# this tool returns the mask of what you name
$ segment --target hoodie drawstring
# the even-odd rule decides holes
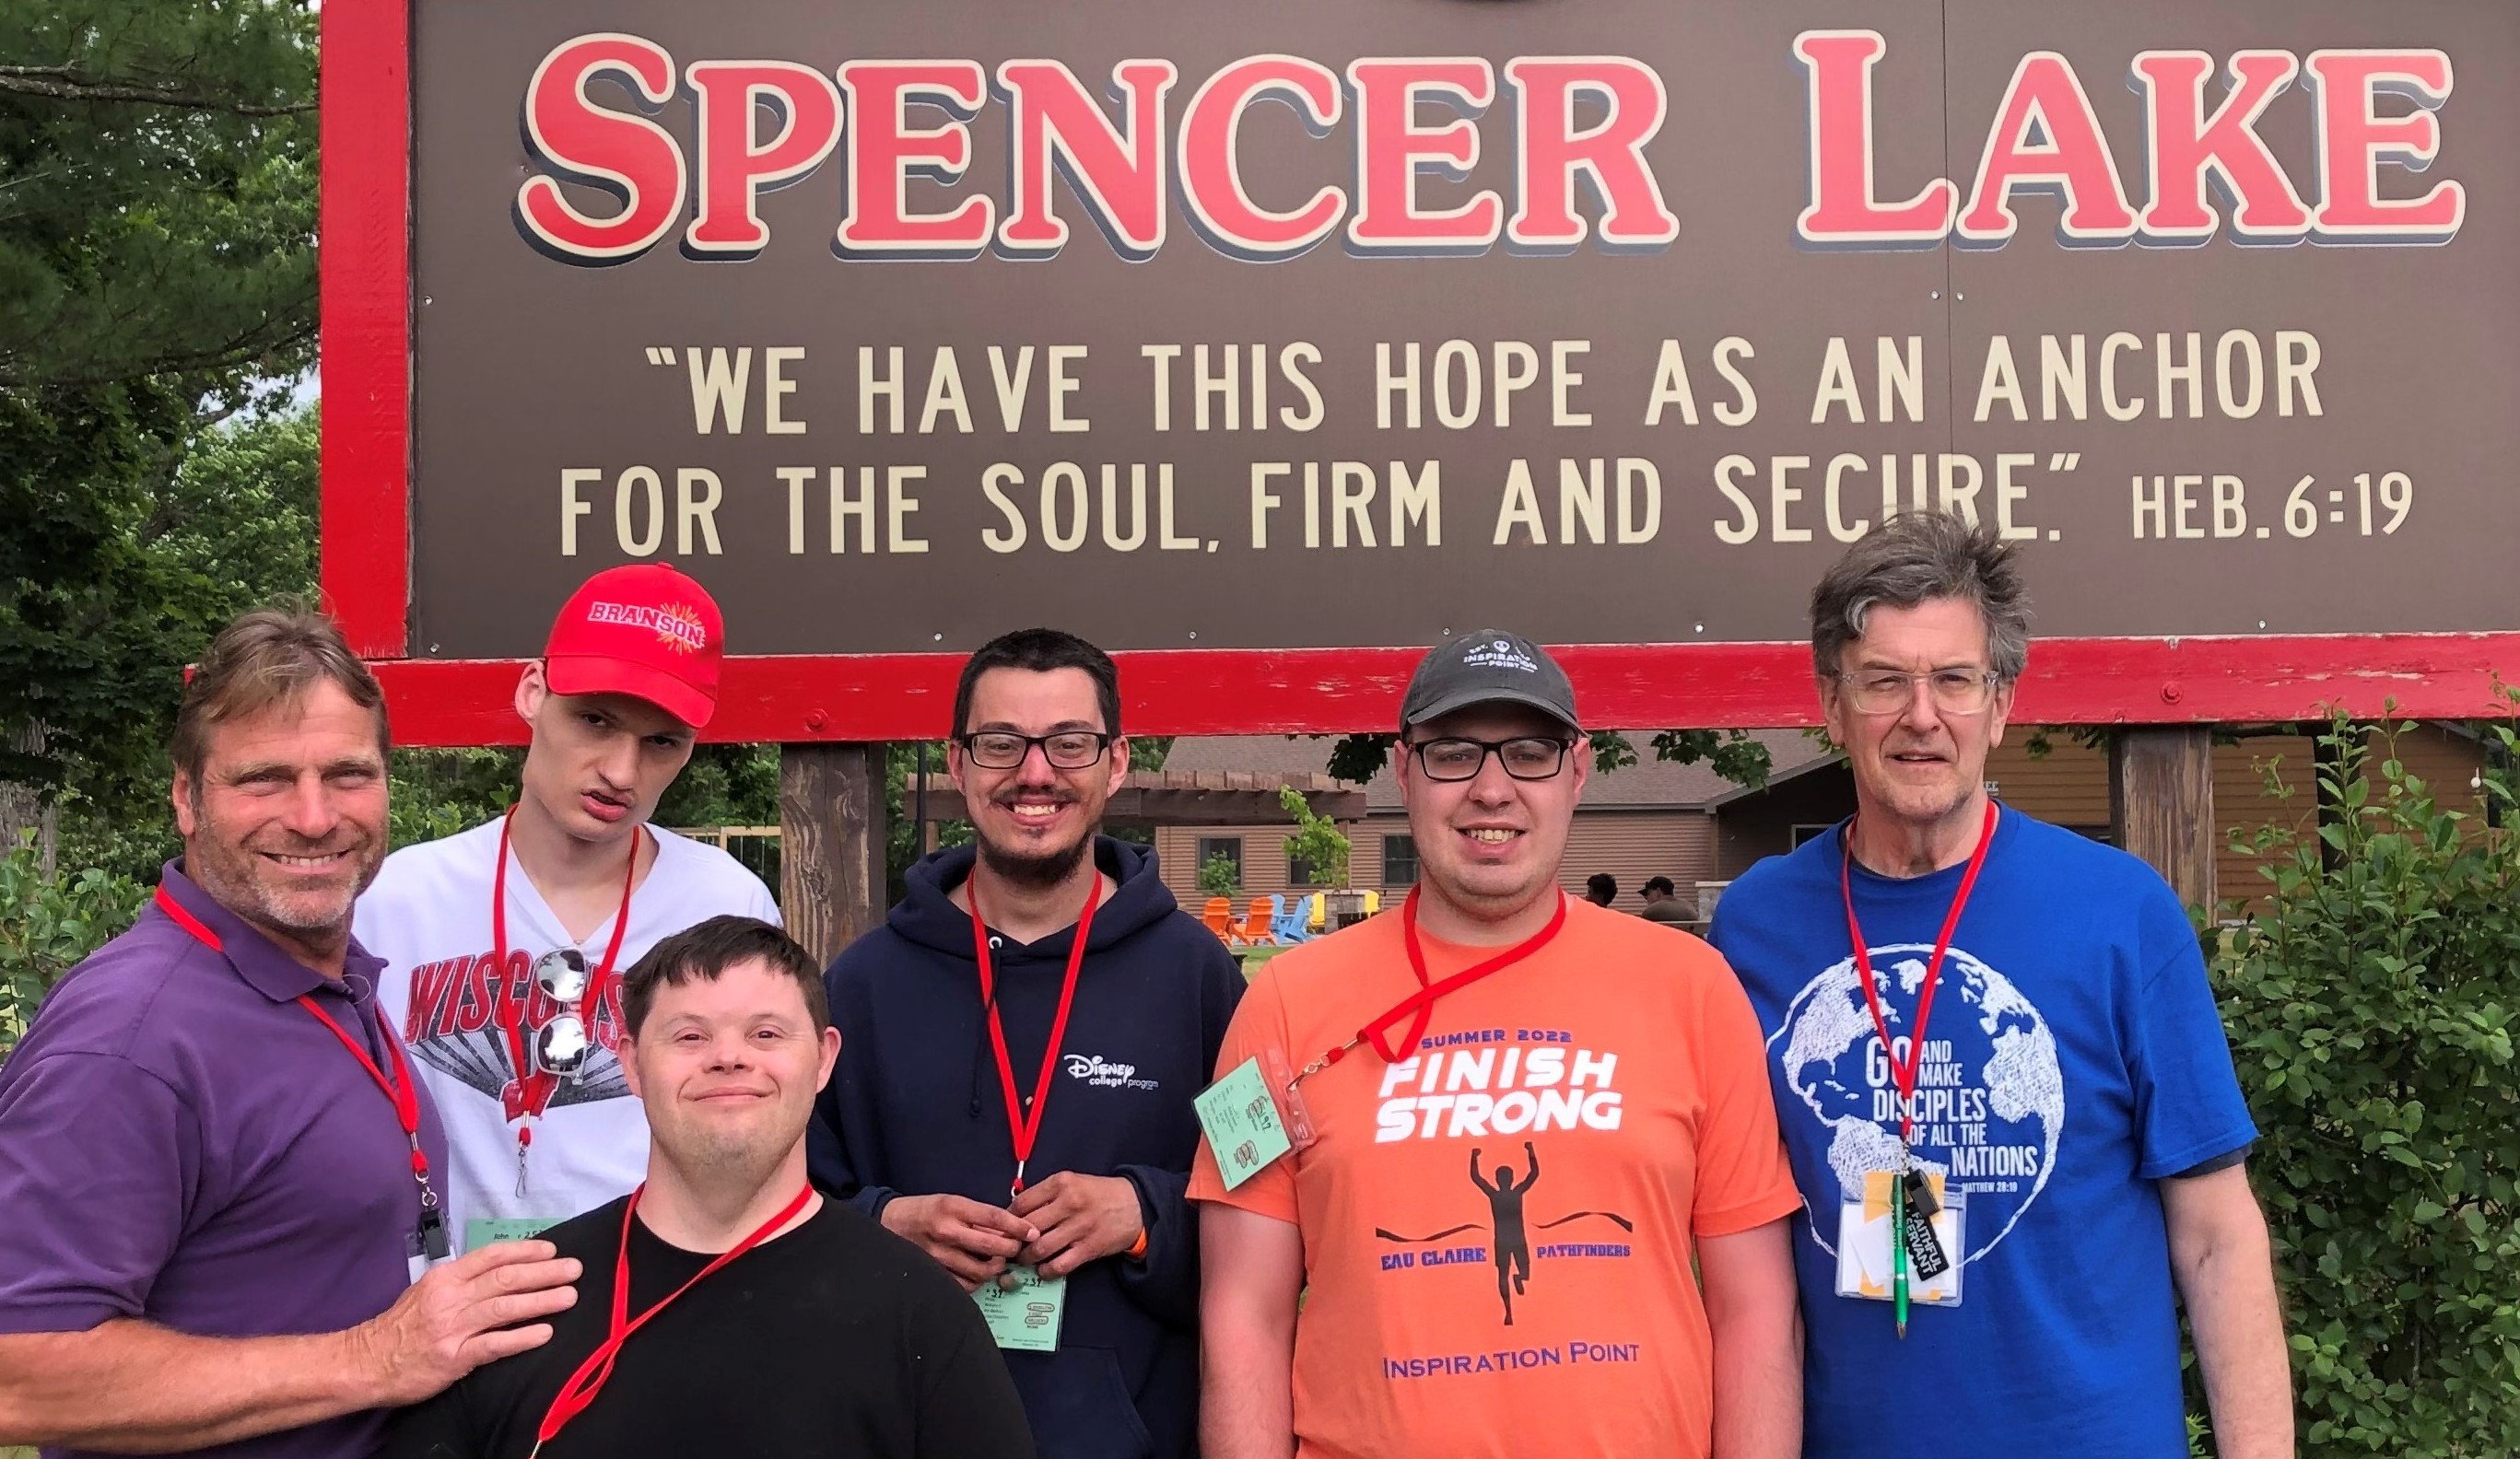
[[[991,988],[980,1013],[970,1064],[968,1116],[975,1121],[982,1116],[984,1094],[981,1079],[985,1057],[989,1049],[988,1035],[989,1014],[995,1003],[995,989]],[[993,951],[1003,947],[1003,938],[991,933],[990,945]]]

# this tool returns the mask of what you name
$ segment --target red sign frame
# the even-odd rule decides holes
[[[397,739],[411,745],[521,744],[526,729],[511,708],[518,662],[415,659],[409,643],[412,338],[410,13],[408,0],[360,0],[327,7],[321,19],[322,589],[328,605],[388,689]],[[2464,719],[2496,713],[2502,664],[2520,678],[2520,633],[2038,640],[2013,718],[2031,724],[2266,722],[2320,717],[2333,705],[2355,714]],[[1133,727],[1149,733],[1344,732],[1391,729],[1417,649],[1283,649],[1124,652]],[[729,657],[721,707],[705,737],[723,741],[867,741],[936,736],[944,731],[961,656],[949,654]],[[1592,721],[1602,728],[1798,726],[1818,721],[1807,645],[1799,642],[1577,645],[1559,652]]]

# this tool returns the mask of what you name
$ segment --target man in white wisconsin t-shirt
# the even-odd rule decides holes
[[[527,1234],[625,1195],[645,1174],[648,1127],[613,1052],[620,1030],[619,976],[656,941],[722,912],[780,920],[769,890],[723,851],[647,824],[661,796],[682,770],[715,706],[722,650],[720,610],[696,581],[665,566],[636,564],[597,573],[561,609],[543,658],[525,667],[514,702],[531,730],[518,800],[510,813],[459,834],[394,853],[356,906],[355,937],[385,963],[379,1003],[397,1023],[443,1118],[452,1165],[442,1188],[462,1250]]]

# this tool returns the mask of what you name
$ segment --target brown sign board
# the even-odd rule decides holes
[[[621,560],[670,560],[712,589],[741,655],[955,654],[1009,627],[1054,621],[1115,650],[1395,648],[1492,622],[1557,643],[1748,644],[1802,640],[1809,587],[1846,543],[1902,507],[1953,505],[2023,542],[2043,639],[2507,633],[2520,625],[2504,568],[2520,529],[2520,27],[2486,0],[2080,6],[1871,0],[1811,4],[1371,0],[1223,4],[549,0],[532,6],[421,5],[411,9],[407,647],[421,660],[524,657],[574,582]]]

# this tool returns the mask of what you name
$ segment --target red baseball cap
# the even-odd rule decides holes
[[[713,714],[719,688],[723,627],[719,607],[696,580],[666,565],[632,563],[596,573],[570,597],[554,623],[545,652],[545,681],[553,692],[567,695],[621,693],[652,702],[695,729],[704,728]]]

